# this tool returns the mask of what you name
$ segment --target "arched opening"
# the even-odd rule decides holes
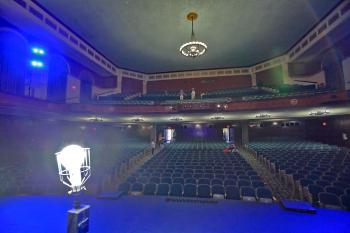
[[[53,55],[50,59],[49,63],[48,72],[47,98],[47,100],[55,102],[65,102],[66,97],[67,81],[67,77],[69,73],[69,66],[66,60],[61,56],[57,55]]]
[[[79,76],[81,81],[80,86],[80,101],[81,103],[88,102],[91,100],[92,94],[93,76],[91,72],[85,70],[81,72],[81,73]]]
[[[27,61],[28,55],[28,47],[27,43],[23,37],[17,32],[10,29],[5,28],[1,28],[0,31],[0,90],[7,93],[19,95],[25,95],[25,84],[28,65]]]

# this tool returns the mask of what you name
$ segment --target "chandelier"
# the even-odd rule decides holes
[[[191,39],[189,42],[182,44],[179,50],[184,56],[194,58],[202,55],[206,52],[207,48],[207,45],[203,42],[197,41],[195,37],[193,26],[193,21],[197,19],[198,18],[198,14],[194,12],[190,12],[187,16],[187,18],[192,24],[192,28]]]

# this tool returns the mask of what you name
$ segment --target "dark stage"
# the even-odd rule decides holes
[[[315,232],[319,233],[324,232],[330,233],[343,232],[350,232],[350,212],[325,209],[318,209],[316,214],[305,214],[285,211],[277,204],[266,204],[237,201],[225,201],[202,203],[188,201],[184,202],[170,201],[163,197],[127,196],[123,197],[118,200],[99,200],[88,196],[83,198],[83,204],[91,204],[90,223],[90,233],[118,233],[122,232],[135,233],[173,233],[177,232],[223,233],[247,233],[251,232],[282,233]],[[30,232],[41,233],[62,233],[66,231],[67,210],[71,208],[73,200],[69,197],[55,196],[20,196],[16,197],[0,197],[0,232],[13,233],[26,233]]]

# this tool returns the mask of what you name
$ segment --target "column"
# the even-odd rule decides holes
[[[293,84],[294,82],[290,76],[289,73],[288,68],[288,64],[287,62],[283,62],[281,65],[282,67],[283,83],[284,84]]]
[[[344,84],[345,90],[350,90],[350,57],[346,57],[348,58],[345,58],[342,62],[343,71],[344,77]]]
[[[142,93],[143,95],[147,94],[147,80],[143,80],[143,89]]]
[[[249,132],[248,121],[243,121],[242,123],[241,121],[242,136],[241,134],[242,138],[242,144],[244,147],[244,145],[249,143]]]
[[[251,87],[256,87],[257,86],[256,79],[256,73],[253,71],[251,74]]]
[[[152,128],[150,131],[150,141],[154,140],[152,141],[157,142],[157,127],[155,123],[154,125],[153,123]]]
[[[122,70],[118,69],[117,72],[117,93],[121,93],[122,91]]]
[[[80,101],[80,80],[77,78],[71,75],[68,75],[67,78],[66,98],[66,103],[79,103]]]

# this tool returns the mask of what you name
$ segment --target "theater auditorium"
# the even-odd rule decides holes
[[[73,0],[0,0],[0,233],[255,233],[350,233],[350,0]]]

